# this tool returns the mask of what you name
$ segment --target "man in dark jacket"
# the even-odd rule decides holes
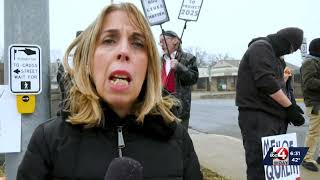
[[[171,31],[164,31],[160,36],[160,44],[164,54],[162,58],[162,69],[161,73],[162,83],[165,91],[167,91],[181,101],[182,108],[178,111],[178,116],[182,121],[182,125],[188,130],[191,105],[191,91],[192,85],[196,84],[198,77],[198,70],[196,62],[196,57],[189,53],[183,52],[181,46],[181,40],[175,32]]]
[[[309,127],[309,131],[306,137],[305,142],[305,146],[310,148],[307,153],[302,164],[302,166],[309,170],[314,171],[318,171],[318,167],[316,166],[317,162],[312,158],[315,154],[316,148],[319,143],[320,133],[320,37],[311,41],[309,48],[309,54],[306,59],[303,63],[301,68],[302,84],[302,88],[304,97],[304,101],[307,109],[307,114],[310,120]],[[320,157],[318,157],[318,161],[320,164]]]
[[[280,59],[281,56],[294,52],[299,48],[302,43],[303,35],[303,31],[298,28],[286,28],[279,31],[275,34],[271,34],[266,37],[262,37],[254,39],[250,42],[247,50],[242,59],[239,67],[237,85],[236,104],[239,110],[239,125],[241,130],[245,152],[247,168],[247,180],[265,180],[264,168],[262,162],[263,156],[262,152],[261,137],[281,134],[286,133],[288,122],[290,122],[297,126],[304,124],[304,119],[301,114],[303,112],[300,107],[290,101],[286,95],[286,87],[284,79],[284,69]]]

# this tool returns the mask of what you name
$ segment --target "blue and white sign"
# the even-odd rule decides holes
[[[14,45],[9,46],[8,53],[9,51],[9,83],[10,89],[13,94],[39,94],[42,89],[42,85],[41,81],[42,79],[41,54],[41,50],[40,46],[36,45],[16,44],[12,44]]]
[[[264,165],[265,175],[265,180],[296,180],[300,178],[300,170],[299,165]],[[286,148],[297,147],[297,142],[296,133],[291,133],[289,134],[284,134],[272,136],[262,137],[261,139],[262,145],[263,159],[265,159],[270,147]],[[279,154],[281,154],[280,151]]]
[[[164,0],[141,0],[142,5],[144,10],[144,13],[147,18],[149,23],[151,26],[155,25],[159,25],[165,22],[169,21],[169,17]]]
[[[199,16],[202,5],[203,0],[183,0],[183,2],[180,11],[179,16],[178,18],[183,20],[190,21],[197,21],[197,20]]]

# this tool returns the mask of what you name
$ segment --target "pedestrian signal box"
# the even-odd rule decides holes
[[[17,104],[17,108],[19,113],[24,114],[33,113],[35,110],[35,95],[17,95],[16,98]]]
[[[41,54],[41,50],[40,46],[36,45],[20,44],[14,44],[9,46],[8,50],[9,56],[9,84],[10,90],[13,94],[17,95],[16,99],[18,112],[22,114],[29,113],[33,113],[35,109],[35,95],[41,93],[42,89],[42,77]]]

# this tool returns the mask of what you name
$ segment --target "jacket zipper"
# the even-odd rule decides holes
[[[123,136],[123,132],[122,130],[123,126],[118,126],[117,133],[118,131],[118,147],[119,157],[122,157],[122,148],[126,147],[125,146],[125,144]]]

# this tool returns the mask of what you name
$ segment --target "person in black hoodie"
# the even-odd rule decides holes
[[[120,157],[127,157],[138,161],[143,167],[143,179],[158,180],[203,180],[198,159],[194,149],[192,141],[186,130],[177,122],[178,120],[171,111],[171,106],[176,105],[177,100],[170,97],[162,97],[160,69],[160,61],[155,41],[148,23],[141,12],[132,3],[123,3],[121,4],[113,4],[103,9],[97,19],[71,43],[66,52],[64,58],[65,73],[69,77],[67,95],[63,110],[57,118],[46,122],[38,126],[32,136],[23,159],[18,169],[17,180],[70,180],[74,179],[81,180],[103,180],[109,165],[113,159]],[[68,56],[75,48],[72,65],[68,65]]]
[[[301,46],[303,37],[303,31],[298,28],[291,27],[282,29],[275,34],[271,34],[266,37],[254,38],[249,44],[249,46],[242,59],[239,66],[236,93],[236,106],[238,106],[239,114],[238,118],[242,136],[246,159],[247,169],[247,180],[260,180],[265,179],[264,167],[262,162],[263,158],[262,152],[261,137],[281,134],[286,133],[288,123],[298,126],[304,124],[303,112],[299,106],[291,102],[286,95],[286,87],[284,79],[284,69],[280,57],[295,52]]]

